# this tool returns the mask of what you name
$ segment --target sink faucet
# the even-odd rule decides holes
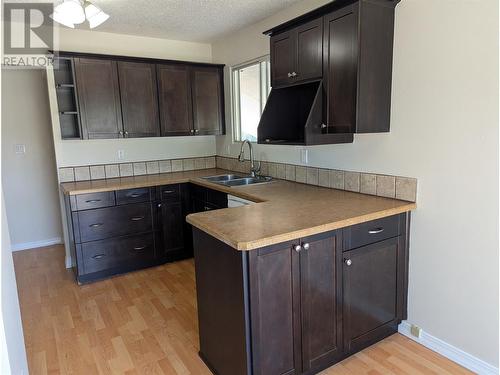
[[[244,154],[244,148],[245,144],[248,144],[250,154],[250,158],[251,166],[250,173],[251,177],[256,177],[257,175],[260,171],[260,164],[259,162],[257,166],[254,159],[254,158],[252,145],[250,141],[246,140],[245,139],[242,143],[240,153],[238,157],[239,162],[243,162],[245,161]]]

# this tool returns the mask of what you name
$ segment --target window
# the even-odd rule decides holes
[[[270,91],[270,67],[269,56],[267,56],[233,68],[232,73],[233,92],[232,94],[233,126],[234,140],[237,141],[249,140],[253,142],[257,142],[257,127]]]

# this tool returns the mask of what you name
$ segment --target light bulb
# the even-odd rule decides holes
[[[54,15],[53,19],[62,24],[67,26],[70,24],[79,24],[85,22],[85,14],[82,6],[80,0],[64,0],[63,2],[54,8]]]

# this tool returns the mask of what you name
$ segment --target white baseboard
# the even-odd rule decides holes
[[[72,258],[68,255],[66,255],[65,260],[65,265],[67,269],[73,268],[72,267]]]
[[[443,341],[440,339],[427,333],[422,330],[419,339],[410,333],[411,324],[404,320],[398,327],[398,332],[428,348],[436,352],[466,368],[480,375],[499,375],[499,369],[472,355]]]
[[[14,244],[11,245],[11,250],[14,251],[18,251],[32,249],[60,244],[64,243],[60,237],[55,237],[57,238],[54,238],[38,241],[22,243]]]

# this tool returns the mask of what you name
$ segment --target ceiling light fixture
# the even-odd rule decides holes
[[[97,27],[108,19],[109,15],[104,12],[94,4],[88,0],[84,0],[83,4],[81,0],[63,0],[63,2],[54,8],[54,12],[50,17],[58,23],[71,28],[75,28],[75,25],[83,23],[87,20],[91,29]]]

